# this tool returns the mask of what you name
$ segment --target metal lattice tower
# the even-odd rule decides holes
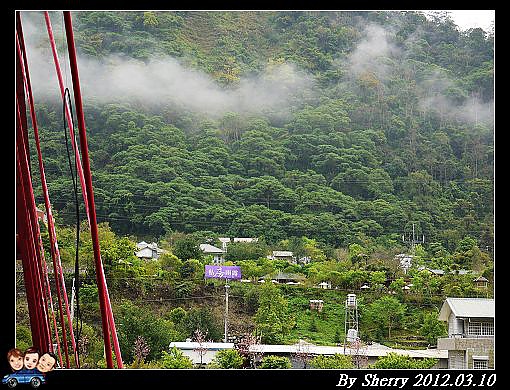
[[[345,303],[345,324],[344,329],[345,333],[344,338],[344,353],[345,355],[346,346],[358,340],[358,321],[357,300],[355,294],[348,294]]]

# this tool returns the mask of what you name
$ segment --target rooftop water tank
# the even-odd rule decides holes
[[[347,296],[347,300],[346,302],[347,306],[352,307],[356,307],[356,295],[354,294],[348,294]]]

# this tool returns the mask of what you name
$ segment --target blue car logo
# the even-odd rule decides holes
[[[40,385],[45,383],[45,379],[43,373],[42,375],[39,371],[35,370],[22,370],[3,376],[2,383],[7,385],[10,388],[15,388],[19,384],[30,384],[34,388],[38,388]]]

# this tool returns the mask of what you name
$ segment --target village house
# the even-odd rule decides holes
[[[149,244],[144,241],[141,242],[136,245],[137,251],[135,252],[135,256],[141,259],[148,260],[153,260],[158,259],[161,254],[164,253],[164,250],[158,247],[157,243],[153,242]]]
[[[292,251],[272,251],[272,255],[268,255],[267,257],[272,260],[284,260],[290,263],[295,263],[295,258]]]
[[[441,269],[433,269],[422,266],[420,266],[419,268],[418,266],[418,271],[426,271],[433,275],[438,276],[443,276],[447,274],[465,275],[473,273],[473,271],[469,270],[459,269],[461,270],[454,270],[447,272]]]
[[[439,276],[444,276],[445,272],[444,270],[438,269],[434,269],[423,267],[419,267],[418,270],[421,271],[426,271],[432,274],[432,275]]]
[[[312,260],[310,256],[304,256],[299,258],[298,257],[297,263],[303,265],[309,264]]]
[[[442,307],[438,319],[447,322],[448,326],[448,337],[438,339],[437,346],[438,349],[448,350],[448,369],[481,369],[494,368],[494,318],[495,312],[494,299],[478,298],[447,298]]]
[[[301,276],[297,274],[291,273],[286,273],[279,271],[278,274],[271,278],[271,279],[274,283],[283,284],[299,284],[306,278],[303,276]],[[265,277],[261,280],[268,279],[272,276],[270,274],[263,276]]]
[[[224,257],[225,251],[212,245],[208,244],[200,244],[200,249],[205,253],[203,254],[207,256],[209,255],[213,257],[213,263],[216,264],[223,264],[224,262]]]

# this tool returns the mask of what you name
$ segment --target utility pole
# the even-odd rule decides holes
[[[405,232],[402,236],[402,241],[411,245],[411,253],[414,254],[416,244],[424,243],[425,241],[424,235],[422,233],[422,237],[421,240],[417,238],[415,231],[415,223],[412,223],[412,230],[411,237],[407,238]]]
[[[228,284],[228,279],[225,279],[225,315],[224,328],[225,326],[224,333],[224,342],[227,343],[228,341],[228,290],[230,287]]]

